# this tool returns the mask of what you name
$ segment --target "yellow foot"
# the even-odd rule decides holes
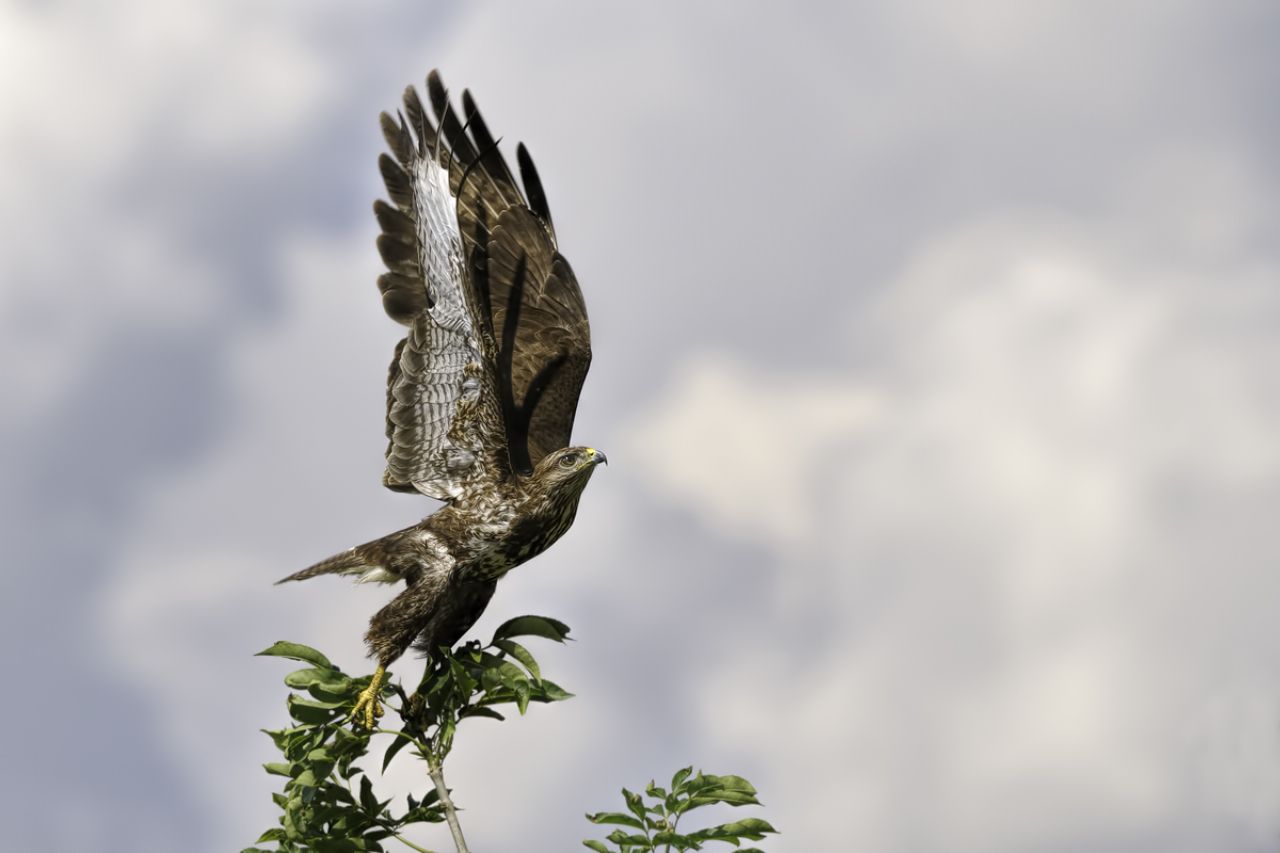
[[[357,724],[371,730],[375,728],[376,720],[384,714],[384,709],[379,700],[380,692],[386,676],[385,668],[379,664],[369,685],[359,694],[349,718]]]

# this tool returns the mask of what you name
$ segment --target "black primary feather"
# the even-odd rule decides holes
[[[548,229],[554,238],[554,228],[548,204],[542,184],[534,162],[525,145],[521,142],[517,147],[517,158],[525,193],[531,210],[544,221]]]

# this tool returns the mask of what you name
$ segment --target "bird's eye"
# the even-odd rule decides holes
[[[563,468],[570,468],[576,465],[578,458],[578,453],[568,453],[561,457],[558,464]]]

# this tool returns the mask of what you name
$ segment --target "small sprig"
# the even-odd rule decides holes
[[[281,810],[278,825],[264,832],[254,844],[276,844],[275,848],[249,847],[241,853],[264,853],[384,851],[383,842],[392,837],[412,849],[430,853],[402,836],[403,830],[415,824],[448,822],[459,853],[467,852],[456,811],[444,782],[443,767],[461,720],[472,717],[505,718],[496,708],[511,704],[523,715],[529,704],[562,701],[572,695],[543,677],[534,656],[513,638],[534,635],[564,642],[570,629],[562,623],[546,617],[522,616],[501,625],[488,645],[473,641],[452,650],[441,648],[433,656],[415,693],[408,694],[392,680],[381,690],[382,698],[398,697],[399,704],[390,706],[400,720],[400,726],[372,730],[346,724],[358,696],[370,684],[370,677],[351,678],[316,649],[282,640],[258,654],[300,661],[309,665],[288,674],[283,680],[293,690],[286,699],[291,727],[266,731],[284,760],[263,765],[267,772],[286,778],[281,792],[271,795]],[[406,746],[427,763],[431,786],[418,799],[409,794],[405,811],[390,809],[391,800],[377,800],[369,773],[357,763],[368,757],[370,739],[375,732],[394,736],[382,757],[381,773]]]
[[[540,668],[533,656],[515,637],[536,636],[562,642],[568,639],[569,627],[558,620],[537,616],[522,616],[502,623],[487,646],[473,640],[452,650],[441,647],[432,658],[415,693],[409,696],[397,685],[392,688],[400,698],[404,731],[413,740],[401,739],[391,745],[384,759],[384,767],[399,750],[415,740],[428,746],[423,758],[430,763],[442,763],[451,749],[460,720],[472,717],[485,717],[501,721],[506,718],[495,707],[514,704],[522,716],[530,703],[561,702],[573,696],[553,682],[542,677]]]
[[[758,818],[749,818],[685,833],[678,833],[678,825],[684,814],[700,807],[717,803],[733,806],[759,805],[754,787],[742,777],[706,775],[689,767],[676,772],[670,783],[669,791],[650,781],[643,796],[623,788],[622,793],[627,812],[602,812],[585,816],[591,823],[623,827],[612,831],[604,840],[584,840],[583,845],[598,853],[640,853],[644,851],[701,850],[705,841],[723,841],[737,848],[743,840],[758,841],[777,831],[766,821]],[[740,853],[764,853],[758,848],[741,848]],[[612,849],[604,841],[616,845]]]

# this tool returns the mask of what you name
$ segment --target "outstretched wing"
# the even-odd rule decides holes
[[[524,191],[516,181],[469,92],[463,92],[461,117],[451,103],[439,75],[433,71],[426,82],[435,120],[433,124],[412,86],[405,92],[405,113],[398,121],[383,113],[383,130],[400,166],[384,155],[383,173],[402,220],[379,209],[384,231],[379,243],[391,272],[379,281],[388,314],[411,328],[393,363],[389,380],[387,486],[400,489],[413,488],[433,496],[456,495],[471,474],[447,465],[487,463],[504,475],[526,475],[545,454],[568,445],[577,402],[590,360],[589,326],[583,297],[568,262],[559,254],[545,195],[529,154],[522,144],[516,149]],[[452,433],[469,430],[485,447],[450,445]],[[403,255],[411,254],[418,268],[406,270]],[[475,398],[468,401],[466,383],[473,377]],[[398,235],[413,234],[412,253]],[[448,217],[441,212],[446,199],[452,208]]]
[[[396,348],[388,376],[386,433],[389,439],[383,483],[394,490],[415,491],[446,501],[456,497],[473,481],[506,477],[510,471],[496,371],[496,350],[486,328],[487,318],[465,268],[464,251],[446,166],[441,166],[435,136],[420,129],[415,136],[402,119],[398,123],[383,112],[383,130],[395,159],[384,153],[378,161],[392,204],[377,200],[373,208],[383,231],[376,242],[389,271],[377,280],[387,314],[410,329]]]

